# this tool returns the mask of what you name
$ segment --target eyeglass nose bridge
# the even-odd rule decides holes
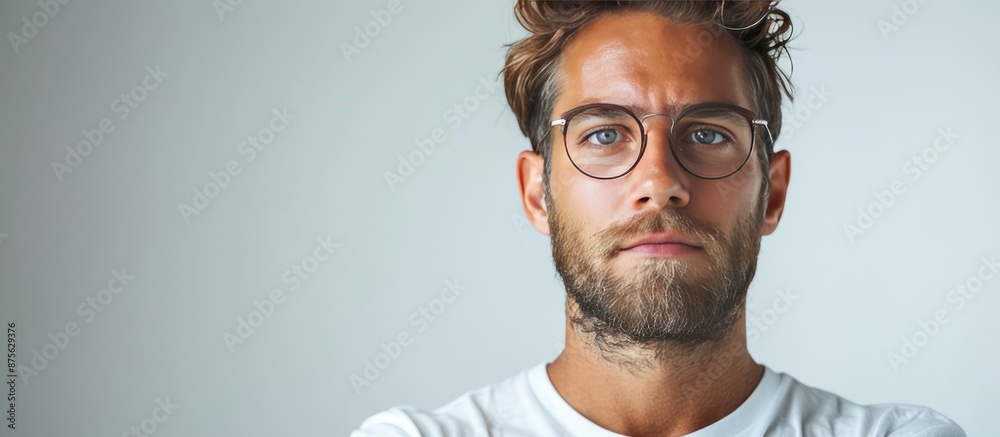
[[[655,117],[665,117],[669,119],[670,123],[668,131],[668,136],[672,133],[673,127],[677,119],[672,115],[667,113],[651,113],[639,117],[640,124],[642,128],[644,137],[648,133],[648,129],[645,123],[649,119]]]
[[[667,142],[667,148],[670,155],[684,171],[691,173],[681,161],[674,147],[673,129],[677,119],[674,115],[667,113],[650,113],[639,117],[640,126],[642,134],[641,145],[640,150],[635,162],[626,173],[626,174],[634,170],[642,159],[648,145],[648,136],[649,130],[646,125],[646,121],[651,118],[658,117],[664,117],[670,120],[670,124],[667,129],[665,138]]]
[[[644,122],[648,119],[653,117],[662,116],[670,119],[672,123],[675,121],[675,117],[673,115],[666,113],[649,113],[651,114],[647,114],[640,117],[640,122]]]

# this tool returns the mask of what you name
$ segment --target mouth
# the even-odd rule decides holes
[[[619,253],[626,253],[638,255],[651,256],[669,257],[695,254],[703,251],[703,247],[691,239],[683,235],[675,233],[659,233],[646,236],[628,243],[618,250]]]

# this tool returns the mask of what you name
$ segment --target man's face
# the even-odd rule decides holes
[[[555,262],[570,297],[577,303],[586,329],[623,334],[636,341],[671,340],[694,344],[723,335],[740,317],[747,289],[755,271],[766,202],[762,197],[762,171],[756,152],[739,173],[722,180],[704,180],[687,173],[670,153],[667,136],[671,120],[665,116],[646,119],[647,145],[638,165],[622,178],[608,180],[593,179],[577,171],[567,157],[559,129],[553,128],[551,176],[545,199]],[[599,102],[642,108],[644,113],[673,113],[677,107],[704,102],[732,102],[746,108],[753,108],[746,90],[739,47],[726,33],[711,32],[707,27],[678,24],[660,16],[645,14],[605,14],[583,29],[566,48],[561,59],[561,95],[555,103],[553,118],[581,104]],[[708,35],[713,35],[709,45],[700,44]]]

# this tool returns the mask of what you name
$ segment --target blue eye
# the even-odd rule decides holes
[[[592,134],[588,137],[588,141],[593,144],[606,146],[615,143],[619,138],[619,134],[617,131],[610,129],[605,129],[596,132]]]
[[[698,130],[691,134],[691,140],[699,144],[705,144],[707,145],[718,144],[725,141],[725,137],[720,133],[715,131],[702,129],[704,130]]]

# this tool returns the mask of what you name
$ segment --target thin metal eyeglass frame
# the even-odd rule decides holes
[[[755,119],[753,111],[740,106],[731,104],[710,102],[688,106],[677,117],[664,113],[651,113],[638,117],[632,110],[620,105],[608,103],[595,103],[579,106],[566,112],[558,119],[552,121],[549,127],[561,126],[561,130],[565,151],[570,161],[578,171],[591,178],[602,180],[617,179],[630,173],[637,165],[643,156],[647,140],[644,120],[656,116],[665,116],[671,120],[671,124],[669,132],[669,146],[671,154],[680,166],[687,172],[696,177],[707,180],[717,180],[726,178],[740,171],[750,159],[756,146],[756,132],[755,127],[759,125],[764,127],[772,144],[773,137],[768,126],[767,120]],[[738,167],[726,175],[714,177],[706,177],[697,174],[685,166],[678,156],[675,147],[676,142],[673,131],[677,119],[682,119],[690,113],[707,108],[730,110],[744,117],[751,128],[751,145],[746,156]],[[640,151],[632,165],[620,174],[608,177],[601,177],[592,175],[583,170],[577,165],[569,151],[566,136],[569,121],[576,115],[584,111],[597,107],[610,108],[623,111],[635,120],[639,126],[641,139]]]

